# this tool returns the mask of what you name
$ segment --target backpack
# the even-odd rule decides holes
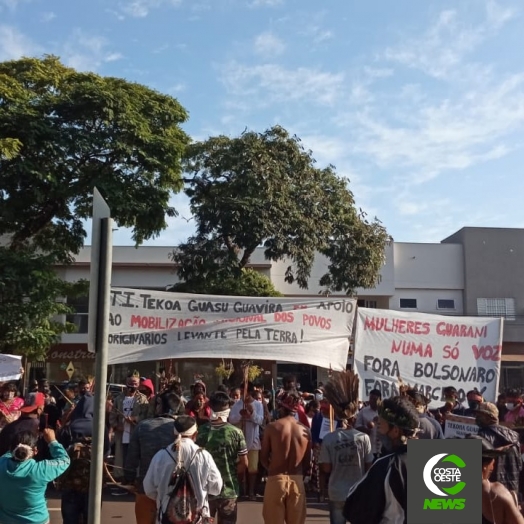
[[[158,520],[161,524],[199,524],[203,522],[202,514],[197,507],[197,501],[193,481],[189,472],[190,467],[198,453],[203,450],[199,449],[193,455],[186,469],[182,464],[176,467],[171,476],[169,484],[170,488],[165,496],[159,509]],[[165,450],[173,461],[173,462],[178,463],[174,456],[165,447]]]
[[[81,441],[71,444],[68,449],[68,453],[71,461],[68,469],[61,475],[57,481],[59,489],[66,490],[70,490],[82,493],[88,493],[89,489],[91,458],[91,438],[86,438]]]

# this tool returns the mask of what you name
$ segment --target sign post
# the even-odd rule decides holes
[[[96,353],[95,376],[97,388],[94,399],[95,407],[93,426],[93,439],[90,474],[88,517],[88,524],[100,524],[101,518],[104,448],[105,416],[105,387],[107,380],[109,310],[112,260],[112,224],[109,207],[95,187],[93,201],[93,212],[92,241],[89,308],[89,337],[88,350]]]

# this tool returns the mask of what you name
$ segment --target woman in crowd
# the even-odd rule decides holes
[[[186,405],[186,414],[196,419],[198,426],[206,423],[210,421],[211,414],[211,410],[207,402],[207,399],[203,393],[199,393],[194,396],[191,402]]]
[[[0,402],[0,431],[8,424],[19,418],[21,414],[20,410],[24,404],[24,399],[18,396],[17,395],[17,388],[15,384],[11,383],[6,383],[1,387]]]
[[[22,432],[16,435],[12,446],[12,450],[0,458],[0,523],[5,524],[47,524],[50,520],[45,494],[48,483],[53,481],[66,471],[70,463],[70,459],[64,447],[57,442],[54,431],[50,429],[44,429],[43,436],[48,445],[51,459],[38,461],[33,460],[37,453],[37,436],[31,432]]]

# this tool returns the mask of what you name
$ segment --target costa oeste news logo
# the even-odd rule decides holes
[[[481,441],[474,439],[454,439],[432,440],[414,439],[408,441],[407,473],[408,477],[408,500],[407,523],[412,524],[478,524],[482,518],[481,511],[482,483],[481,468],[482,460]]]
[[[461,469],[466,467],[465,462],[458,456],[454,454],[440,453],[430,458],[425,465],[423,473],[423,479],[428,490],[439,498],[426,498],[424,502],[424,509],[435,510],[461,510],[465,509],[466,499],[462,498],[446,498],[450,496],[455,497],[464,490],[466,484],[462,479]]]

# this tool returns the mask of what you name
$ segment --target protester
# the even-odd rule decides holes
[[[505,449],[500,450],[495,448],[485,439],[476,435],[467,435],[466,439],[479,439],[482,443],[482,524],[524,524],[524,518],[519,511],[514,498],[510,492],[501,484],[497,482],[491,482],[489,479],[493,472],[496,461],[506,453]]]
[[[263,510],[264,524],[304,524],[306,519],[306,495],[303,478],[310,475],[311,459],[311,434],[309,428],[296,420],[295,416],[300,402],[300,396],[294,391],[285,392],[279,396],[278,404],[280,418],[266,427],[260,455],[261,464],[269,471],[264,495]]]
[[[285,393],[294,392],[298,392],[299,384],[297,384],[297,378],[293,375],[288,375],[283,378],[283,388],[278,392],[277,397],[277,403],[278,401],[278,397],[282,396]],[[304,407],[301,402],[298,404],[294,417],[300,422],[308,427],[309,423],[305,411]]]
[[[179,379],[176,377],[170,381],[165,391],[155,397],[155,414],[161,416],[159,415],[169,414],[173,416],[177,416],[185,414],[185,410],[186,404],[182,394],[182,388]],[[176,395],[176,401],[172,394]]]
[[[195,418],[183,415],[174,420],[174,443],[168,447],[156,453],[151,462],[143,482],[145,494],[150,498],[156,501],[157,509],[157,524],[162,524],[161,516],[166,506],[166,498],[169,499],[170,483],[173,473],[181,467],[187,471],[191,478],[196,500],[197,511],[201,513],[203,517],[210,518],[208,495],[215,496],[220,495],[223,485],[221,475],[211,455],[206,451],[199,448],[195,442],[198,432],[198,428]]]
[[[197,422],[198,426],[209,422],[211,414],[211,410],[208,404],[208,400],[205,394],[199,391],[193,398],[186,406],[186,414],[194,418]]]
[[[355,424],[356,429],[366,434],[370,437],[372,453],[376,459],[379,456],[381,451],[381,446],[377,431],[376,425],[378,418],[378,411],[382,396],[380,390],[375,389],[369,392],[369,405],[360,410],[357,416]]]
[[[29,382],[26,396],[24,400],[26,405],[28,405],[32,404],[34,397],[38,391],[39,385],[37,380],[34,379]]]
[[[129,443],[133,432],[137,424],[148,416],[149,410],[149,403],[146,397],[138,392],[139,382],[139,376],[135,374],[126,378],[126,390],[120,395],[115,398],[112,410],[109,418],[109,422],[114,431],[115,453],[115,468],[114,477],[120,479],[124,477],[124,472],[123,468],[126,460]]]
[[[186,411],[194,411],[194,400],[197,395],[203,395],[206,405],[208,401],[207,394],[207,388],[205,383],[201,380],[197,380],[194,384],[190,386],[191,395],[191,399],[189,401],[186,406]]]
[[[478,390],[474,389],[467,392],[467,400],[468,408],[465,409],[463,415],[467,417],[475,417],[477,409],[484,400],[481,394]]]
[[[175,418],[170,412],[139,422],[131,436],[125,466],[125,480],[127,484],[135,484],[136,490],[135,497],[135,514],[137,524],[154,524],[156,515],[156,502],[145,495],[143,481],[151,462],[156,453],[172,444],[173,440]],[[166,399],[167,404],[172,404],[181,401],[175,393],[170,393]]]
[[[323,439],[333,430],[341,426],[339,421],[334,421],[332,426],[332,422],[330,418],[330,405],[326,398],[320,401],[319,412],[313,416],[311,425],[312,447],[312,466],[311,485],[315,491],[319,494],[320,503],[324,501],[325,495],[327,478],[325,473],[320,469],[318,460]]]
[[[496,407],[498,408],[499,412],[499,421],[500,423],[504,422],[505,415],[506,415],[508,411],[506,407],[506,397],[504,393],[501,393],[497,398]]]
[[[515,500],[518,500],[519,484],[519,479],[523,464],[520,448],[519,434],[508,428],[498,424],[498,410],[494,404],[485,402],[480,405],[477,411],[476,423],[479,427],[478,435],[484,438],[495,448],[507,448],[507,453],[496,461],[491,478],[491,482],[499,482],[505,486],[512,494]]]
[[[237,500],[239,496],[239,478],[243,478],[248,466],[247,456],[248,452],[244,435],[240,429],[227,422],[230,412],[231,401],[226,393],[218,391],[211,396],[209,402],[212,413],[210,422],[200,427],[196,443],[211,454],[223,479],[223,487],[221,492],[217,497],[209,496],[210,511],[211,517],[217,519],[220,524],[237,524]]]
[[[18,419],[21,414],[20,410],[24,404],[24,399],[17,396],[17,388],[15,384],[11,383],[4,383],[0,392],[0,431],[8,424]]]
[[[341,420],[342,426],[325,436],[322,443],[318,461],[323,472],[329,476],[328,492],[329,502],[330,524],[345,524],[346,522],[343,512],[347,494],[354,484],[360,481],[373,462],[374,457],[372,453],[371,444],[369,436],[353,428],[356,417],[356,401],[351,413],[346,413],[345,417]],[[339,420],[343,417],[336,416]]]
[[[11,444],[11,451],[0,458],[0,523],[5,524],[46,524],[50,520],[45,493],[49,482],[53,481],[63,473],[69,466],[70,460],[65,449],[56,440],[54,431],[48,428],[43,430],[43,436],[48,446],[51,458],[47,460],[35,461],[34,459],[38,452],[36,435],[31,431],[24,431],[17,434]]]
[[[415,437],[419,424],[419,417],[415,407],[404,397],[393,397],[384,400],[379,408],[377,429],[381,439],[382,445],[387,454],[376,461],[361,481],[352,488],[348,495],[344,508],[344,516],[352,524],[391,523],[405,523],[407,512],[407,443],[408,439]]]
[[[505,400],[505,406],[507,411],[504,417],[504,422],[508,427],[512,427],[524,425],[524,409],[522,396],[519,390],[514,389],[506,391]]]
[[[264,421],[264,408],[262,402],[258,401],[254,399],[254,385],[248,382],[247,389],[247,396],[241,401],[236,403],[232,406],[229,418],[229,422],[243,430],[248,451],[248,487],[247,492],[250,500],[256,500],[255,490],[259,466],[259,453],[261,448],[260,433],[260,428]]]
[[[415,389],[408,389],[406,392],[406,397],[415,407],[419,416],[419,431],[417,435],[417,439],[444,439],[444,436],[441,425],[433,418],[428,416],[427,411],[427,406],[429,403],[429,399]]]
[[[313,420],[316,415],[320,413],[320,405],[319,401],[315,400],[311,400],[307,405],[306,410],[306,415],[308,419],[309,426],[313,432]]]
[[[139,392],[145,396],[149,402],[149,406],[148,417],[154,416],[155,410],[156,401],[155,396],[155,389],[152,381],[144,377],[140,378]]]
[[[71,461],[69,468],[59,480],[59,485],[61,492],[61,509],[63,524],[79,524],[87,522],[90,478],[91,451],[91,444],[94,428],[94,396],[88,391],[84,391],[82,397],[72,412],[66,427],[60,434],[59,441],[66,448]],[[109,436],[105,426],[104,437],[104,455],[108,454],[110,449]]]
[[[235,403],[242,399],[242,392],[240,388],[235,388],[231,390],[231,398]]]
[[[45,428],[45,420],[42,416],[45,405],[45,396],[38,391],[31,399],[33,403],[20,408],[21,416],[16,420],[6,425],[0,435],[0,456],[1,456],[13,449],[13,444],[17,439],[18,434],[26,432],[30,432],[34,434],[37,439],[39,431]],[[39,450],[38,459],[44,459],[47,447],[43,441],[38,441]]]
[[[45,395],[45,402],[44,413],[46,417],[46,426],[56,430],[58,426],[61,417],[61,413],[59,409],[56,404],[56,400],[51,393],[51,388],[49,382],[45,377],[39,380],[38,391]]]
[[[442,428],[444,428],[446,417],[449,414],[453,414],[461,416],[464,416],[465,409],[461,406],[458,400],[459,397],[457,389],[453,386],[450,386],[443,388],[443,395],[444,405],[437,409],[432,412],[436,420],[441,424]]]

